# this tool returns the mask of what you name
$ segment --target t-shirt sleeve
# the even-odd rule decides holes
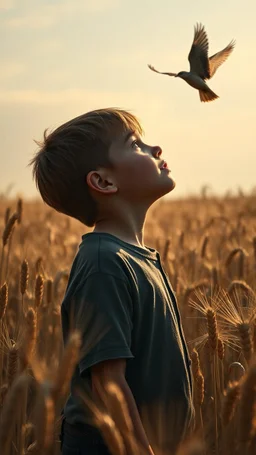
[[[96,272],[86,278],[74,300],[74,312],[75,326],[82,332],[82,343],[81,356],[79,364],[80,374],[83,374],[87,369],[101,361],[120,358],[124,358],[128,359],[134,357],[131,351],[131,343],[132,321],[133,312],[132,299],[128,281],[106,273]]]

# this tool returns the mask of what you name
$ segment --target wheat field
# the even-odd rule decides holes
[[[179,450],[179,454],[190,455],[251,455],[256,453],[256,276],[256,194],[246,195],[241,193],[237,196],[214,197],[206,194],[181,200],[157,202],[148,215],[145,232],[145,243],[159,251],[177,297],[192,362],[196,419],[195,429]],[[60,323],[60,307],[67,282],[69,270],[81,238],[87,229],[79,223],[53,211],[40,202],[29,202],[21,199],[13,200],[2,197],[0,201],[0,417],[0,455],[50,454],[54,455],[60,453],[59,437],[62,407],[67,395],[71,376],[78,359],[81,340],[79,332],[74,330],[64,351]],[[99,426],[113,455],[126,455],[127,446],[134,455],[144,453],[134,439],[132,425],[121,393],[114,384],[109,384],[105,413],[93,408],[95,424]],[[157,447],[158,436],[156,429],[154,450],[157,455],[164,455]]]

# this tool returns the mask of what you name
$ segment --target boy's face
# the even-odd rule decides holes
[[[112,142],[109,152],[109,157],[113,166],[111,173],[117,187],[119,195],[125,199],[131,201],[143,201],[151,203],[171,191],[175,188],[175,182],[172,177],[167,164],[162,157],[162,149],[158,146],[152,146],[145,144],[137,133],[132,131],[126,131],[117,139]]]

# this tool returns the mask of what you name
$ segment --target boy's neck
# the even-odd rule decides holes
[[[143,230],[146,216],[145,212],[138,214],[132,214],[128,215],[124,213],[119,213],[118,216],[107,217],[103,217],[97,220],[93,232],[103,232],[111,234],[119,238],[124,241],[139,247],[144,247],[144,235]]]

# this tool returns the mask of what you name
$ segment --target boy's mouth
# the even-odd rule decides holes
[[[161,164],[160,170],[164,169],[168,169],[168,165],[166,161],[163,161],[162,166]]]

